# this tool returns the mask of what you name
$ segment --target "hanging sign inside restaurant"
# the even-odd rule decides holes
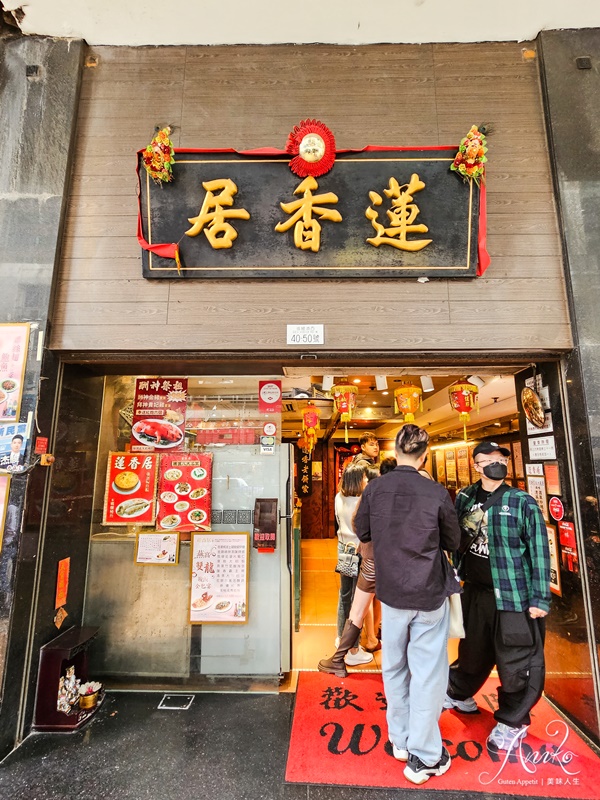
[[[158,185],[146,170],[148,156],[143,150],[138,153],[138,173],[140,177],[138,239],[142,249],[143,275],[147,278],[317,278],[466,277],[481,274],[490,262],[485,247],[485,191],[482,165],[477,173],[457,169],[457,146],[402,148],[367,147],[357,151],[336,151],[332,134],[323,125],[320,133],[303,123],[290,134],[286,150],[174,150],[169,182]],[[481,139],[474,139],[484,159]]]

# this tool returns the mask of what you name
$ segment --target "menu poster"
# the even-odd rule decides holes
[[[211,522],[212,453],[170,453],[161,455],[159,486],[157,530],[177,530],[183,532],[190,532],[196,530],[211,530]]]
[[[521,443],[520,441],[516,441],[512,443],[513,460],[515,477],[518,478],[523,478],[524,476],[522,449]]]
[[[9,472],[19,472],[24,470],[25,466],[25,458],[27,446],[27,423],[13,423],[11,424],[0,425],[0,469]]]
[[[558,462],[550,462],[544,464],[544,473],[546,481],[546,485],[548,494],[560,496],[562,494]]]
[[[560,569],[556,529],[554,526],[546,525],[549,545],[550,561],[550,588],[552,593],[562,596]]]
[[[165,533],[156,532],[148,533],[141,532],[137,534],[135,552],[135,563],[149,565],[177,565],[179,560],[179,535],[177,532]]]
[[[28,348],[30,327],[28,323],[18,324],[0,324],[0,421],[15,421],[19,419],[20,409]]]
[[[10,476],[4,475],[0,475],[0,553],[2,549],[2,543],[4,532],[7,507],[10,487]]]
[[[544,477],[534,476],[528,476],[527,481],[527,491],[536,501],[542,511],[545,522],[549,522],[547,498],[545,481]]]
[[[234,532],[198,533],[192,535],[190,567],[191,572],[190,587],[190,624],[245,624],[248,619],[249,534]]]
[[[529,447],[529,456],[531,460],[556,460],[556,453],[554,436],[549,436],[543,437],[529,439],[528,443]]]
[[[458,480],[459,486],[464,487],[470,485],[470,474],[469,451],[467,447],[457,449],[456,453],[457,459],[456,457]]]
[[[153,525],[156,515],[156,504],[155,495],[159,456],[155,454],[137,454],[118,452],[109,452],[102,525]]]
[[[185,434],[185,419],[187,400],[187,378],[162,378],[136,379],[131,442],[131,451],[135,452],[171,449],[183,449]]]

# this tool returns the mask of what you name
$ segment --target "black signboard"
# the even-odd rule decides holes
[[[318,178],[300,178],[289,170],[289,155],[254,152],[250,155],[231,151],[176,151],[172,183],[156,186],[139,163],[141,236],[148,244],[179,243],[181,270],[174,260],[143,249],[143,275],[148,278],[267,278],[322,278],[463,277],[476,275],[478,251],[479,189],[473,182],[466,183],[450,169],[456,149],[452,148],[383,150],[371,147],[363,151],[339,153],[331,172]]]

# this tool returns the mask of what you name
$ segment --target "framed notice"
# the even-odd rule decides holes
[[[1,551],[5,525],[6,513],[8,501],[10,485],[10,476],[6,475],[0,475],[0,553]]]
[[[135,556],[134,560],[136,564],[152,565],[169,565],[174,566],[178,564],[179,558],[179,534],[176,532],[165,533],[159,532],[139,532],[136,539]]]
[[[546,525],[549,545],[550,561],[550,588],[553,593],[562,596],[560,569],[556,527],[550,525]]]
[[[512,443],[513,464],[514,468],[514,474],[517,479],[524,478],[524,472],[522,450],[521,441],[516,441]]]
[[[445,462],[444,451],[436,450],[435,455],[437,481],[445,485],[446,481],[446,475]]]
[[[544,477],[534,476],[527,476],[527,491],[536,501],[542,511],[545,522],[549,522],[548,505],[547,501],[546,486]]]
[[[153,525],[156,517],[156,501],[155,497],[159,455],[153,454],[136,454],[121,452],[109,452],[102,524],[111,526],[132,524],[141,525]]]
[[[228,532],[192,533],[190,567],[190,624],[245,624],[248,619],[248,594],[250,539],[249,533]]]
[[[186,399],[188,382],[187,378],[160,377],[149,379],[136,379],[133,409],[133,417],[131,441],[131,452],[183,449],[185,434]]]
[[[456,485],[457,476],[455,452],[453,448],[445,450],[446,473],[447,479],[447,483],[453,487]]]
[[[543,465],[546,482],[546,487],[548,494],[560,496],[562,494],[558,462],[548,462]]]
[[[212,453],[170,453],[161,455],[158,499],[157,530],[177,530],[183,532],[190,532],[194,530],[211,530]]]
[[[456,457],[458,481],[459,486],[462,487],[468,486],[470,482],[469,451],[468,447],[457,448]]]
[[[555,440],[554,436],[548,436],[546,437],[538,437],[529,439],[528,443],[529,447],[529,456],[532,461],[539,460],[556,460]]]
[[[28,322],[17,324],[0,324],[0,421],[18,421],[20,412],[29,339],[30,326]]]

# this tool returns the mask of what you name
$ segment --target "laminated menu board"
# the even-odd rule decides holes
[[[166,565],[170,565],[177,566],[179,559],[179,534],[175,532],[166,533],[158,532],[143,533],[139,532],[136,539],[135,558],[135,564]]]
[[[233,532],[192,533],[190,567],[190,624],[244,624],[248,620],[249,533]]]
[[[136,379],[133,413],[132,433],[130,446],[132,451],[143,451],[183,449],[184,443],[187,387],[188,383],[187,378],[140,378]]]
[[[18,323],[16,324],[0,324],[0,421],[18,421],[20,412],[29,339],[30,323]]]
[[[109,452],[105,495],[102,524],[111,526],[132,524],[143,525],[153,525],[156,514],[156,503],[155,496],[158,465],[158,454],[135,454],[123,452]]]
[[[157,530],[177,530],[181,532],[190,532],[196,530],[211,530],[211,522],[212,453],[170,453],[161,455],[158,497]]]

